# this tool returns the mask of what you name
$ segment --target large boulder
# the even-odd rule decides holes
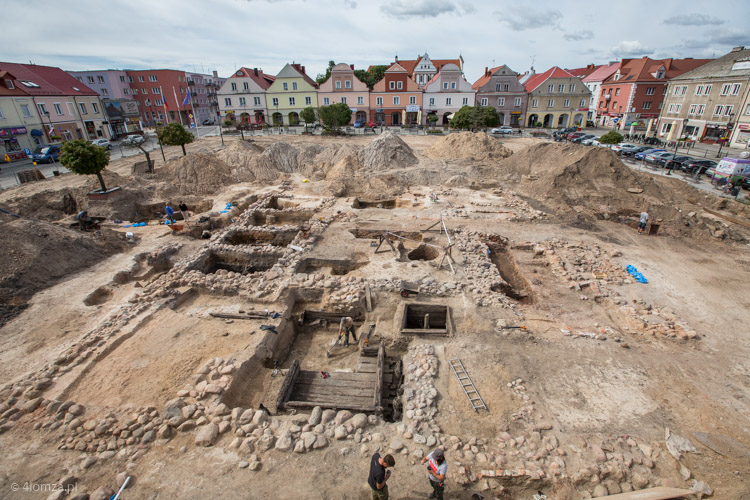
[[[213,445],[219,433],[218,426],[212,423],[210,423],[202,427],[201,427],[196,436],[195,440],[195,444],[199,446],[207,447]]]

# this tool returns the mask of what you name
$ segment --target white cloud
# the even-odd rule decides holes
[[[387,16],[397,18],[431,18],[447,13],[459,13],[458,9],[453,2],[446,0],[420,0],[416,1],[400,0],[396,0],[382,6],[380,10]]]
[[[521,7],[515,7],[493,12],[499,21],[505,23],[512,31],[521,31],[546,27],[559,27],[559,22],[563,16],[559,10],[550,10],[542,11],[531,8]]]
[[[639,57],[649,55],[654,53],[654,51],[639,41],[622,41],[610,49],[611,53],[618,58]]]
[[[590,30],[585,30],[583,31],[566,34],[562,37],[567,40],[572,41],[576,41],[589,40],[594,38],[594,33]]]
[[[680,15],[668,18],[663,21],[664,24],[668,24],[684,26],[694,26],[717,25],[725,24],[725,21],[709,15],[696,13]]]

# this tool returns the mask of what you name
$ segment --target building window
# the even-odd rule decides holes
[[[444,82],[443,85],[443,89],[446,90],[450,87],[449,86],[448,82]]]
[[[103,76],[97,76],[97,81],[100,83],[105,83],[105,80]]]
[[[400,105],[400,97],[396,97],[398,96],[394,97],[393,98],[393,104],[396,105]]]
[[[570,106],[570,99],[566,99],[564,100],[564,104],[563,106],[567,108],[568,107]]]
[[[95,81],[93,76],[87,76],[87,83],[93,84]]]
[[[487,106],[488,104],[488,98],[481,98],[481,106]]]
[[[1,107],[0,109],[0,119],[5,119],[5,118],[3,114]]]
[[[429,104],[430,106],[434,106],[435,104],[435,99],[433,98],[429,98]]]
[[[298,86],[297,88],[297,82],[292,82],[292,88],[293,90],[297,90]]]
[[[72,116],[76,116],[75,108],[73,103],[71,102],[66,102],[68,113]]]
[[[553,107],[554,105],[554,99],[549,99],[548,102],[548,107]]]
[[[706,86],[705,84],[704,94],[702,95],[706,96],[710,95],[710,93],[712,89],[712,84],[707,84]]]
[[[732,105],[727,105],[726,107],[725,105],[724,116],[730,116],[732,115],[733,107]]]
[[[554,86],[555,85],[552,84],[548,85],[548,93],[554,93]]]
[[[464,97],[462,101],[462,105],[468,105],[469,98],[468,97]]]
[[[91,104],[92,106],[92,113],[96,114],[99,113],[98,105],[97,104],[92,102]]]
[[[335,88],[337,89],[341,89],[341,81],[336,81],[335,84]]]
[[[618,89],[615,89],[615,96],[619,96],[620,92],[620,88],[616,88]]]
[[[698,96],[702,95],[704,87],[703,85],[697,85],[695,91],[694,95]]]
[[[416,103],[416,96],[410,96],[409,99],[409,104],[411,105],[415,105]]]
[[[329,105],[330,103],[330,99],[327,97],[326,97],[322,100],[324,101],[324,105]]]
[[[138,81],[140,82],[144,82],[145,80],[144,76],[138,76]]]
[[[400,90],[403,88],[403,82],[399,81],[397,83],[397,89]]]
[[[311,97],[307,96],[309,97],[305,97],[305,104],[307,105],[311,105]]]
[[[85,103],[78,103],[81,115],[85,115],[88,113],[86,108]]]
[[[607,109],[606,108],[606,107],[604,103],[604,101],[600,101],[599,106],[601,108]]]
[[[156,87],[152,88],[152,94],[161,94],[161,89],[159,87]]]
[[[131,89],[131,91],[133,95],[137,95],[138,94],[138,90],[136,87],[135,89]]]
[[[293,97],[289,97],[289,104],[290,106],[294,106],[296,105],[295,98]]]
[[[341,103],[347,104],[345,103],[347,103],[346,99],[348,98],[344,97],[341,97]]]
[[[360,96],[358,96],[357,99],[357,104],[359,105],[363,105],[364,103],[364,97]]]
[[[128,76],[128,81],[129,83],[133,83],[134,82],[134,78],[132,76]]]
[[[584,108],[582,107],[586,107],[586,99],[584,98],[580,100],[579,107]]]
[[[125,88],[123,90],[123,94],[125,95],[129,95],[129,89]]]
[[[144,89],[146,88],[142,89],[141,90],[141,94],[147,95],[148,93],[148,89]]]
[[[689,115],[693,115],[696,114],[697,108],[698,105],[694,104],[692,105],[690,105],[688,112]]]
[[[446,106],[450,106],[452,103],[452,98],[448,97],[447,99],[446,97]]]
[[[40,115],[45,116],[48,114],[45,104],[41,103],[38,103],[37,106],[40,113]]]
[[[6,84],[8,89],[15,89],[15,87],[13,81],[10,79],[6,79]]]
[[[723,96],[729,95],[731,88],[731,84],[723,84],[722,87],[720,95]]]
[[[390,81],[389,84],[389,88],[390,90],[394,90],[395,88],[395,83],[394,81]]]
[[[502,91],[501,90],[501,84],[497,83],[499,84],[496,84],[496,92]]]
[[[21,104],[20,107],[24,118],[28,118],[32,117],[32,113],[30,111],[29,106],[25,104]]]
[[[723,112],[724,106],[722,105],[717,105],[715,108],[713,115],[716,116],[720,116]],[[671,104],[670,107],[671,109]]]
[[[663,101],[660,101],[658,107],[659,110],[661,110],[663,106]]]
[[[741,86],[740,82],[732,85],[731,95],[735,96],[739,94]]]
[[[699,105],[697,113],[698,116],[700,116],[704,113],[705,109],[705,105]]]
[[[538,106],[538,99],[533,99],[532,102],[532,106],[533,108],[537,108]]]
[[[58,116],[62,116],[63,115],[63,111],[61,106],[60,103],[54,103],[53,105],[56,113]]]
[[[667,86],[663,87],[662,95],[666,95],[667,91],[667,87],[665,87]]]
[[[230,106],[232,105],[231,100],[231,98],[225,98],[224,100],[225,106]]]
[[[249,83],[247,82],[243,82],[243,89],[245,90],[249,90]]]
[[[82,77],[76,77],[76,78],[79,82],[83,83],[83,81]],[[10,81],[9,79],[8,81]]]
[[[643,104],[642,109],[646,110],[651,108],[652,102],[650,101],[645,101]]]
[[[126,83],[126,77],[122,75],[118,78],[120,78],[120,81],[124,83],[125,81]]]
[[[288,90],[288,84],[287,82],[283,82],[283,90],[286,91]]]
[[[106,88],[102,88],[100,92],[102,96],[108,96],[108,90]]]
[[[245,107],[246,105],[246,99],[244,97],[240,97],[239,100],[239,104],[241,107]]]
[[[232,82],[231,85],[231,89],[232,91],[236,91],[237,90],[237,86],[235,82]]]
[[[351,80],[346,80],[345,83],[345,87],[346,89],[350,89],[352,85],[351,84]]]
[[[378,106],[382,106],[383,104],[383,97],[376,97],[376,105]]]
[[[501,98],[503,97],[499,98],[498,97],[497,103],[498,107],[503,107],[505,104],[505,98]]]
[[[503,90],[507,92],[508,90],[509,92],[509,83],[508,85],[507,83],[503,85]]]
[[[456,89],[456,82],[451,82],[451,89]]]
[[[558,92],[564,92],[565,86],[565,84],[559,84],[558,87]]]
[[[257,106],[261,105],[261,101],[260,97],[256,96],[252,99],[254,100],[254,105]]]
[[[571,93],[575,92],[576,85],[574,84],[570,84],[569,87],[569,92]]]
[[[157,82],[157,76],[155,75],[149,75],[149,81],[153,82]]]
[[[151,104],[151,100],[150,99],[146,99],[145,101],[145,105],[148,106],[152,105]]]
[[[154,105],[157,106],[163,106],[164,103],[163,102],[161,99],[157,99],[154,101]]]
[[[746,107],[745,112],[744,114],[746,115],[750,115],[750,105],[749,103]]]
[[[520,107],[522,103],[522,98],[520,97],[516,97],[514,100],[514,107]]]
[[[273,98],[272,99],[272,105],[274,106],[278,106],[279,104],[279,99],[275,97]]]

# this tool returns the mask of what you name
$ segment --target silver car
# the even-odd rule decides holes
[[[513,133],[513,128],[509,126],[502,126],[497,128],[493,128],[491,131],[492,134],[501,134],[508,135]]]

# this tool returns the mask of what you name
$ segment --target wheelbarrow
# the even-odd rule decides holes
[[[407,298],[411,295],[417,295],[419,292],[419,286],[415,283],[402,280],[401,285],[400,295],[405,298]]]

